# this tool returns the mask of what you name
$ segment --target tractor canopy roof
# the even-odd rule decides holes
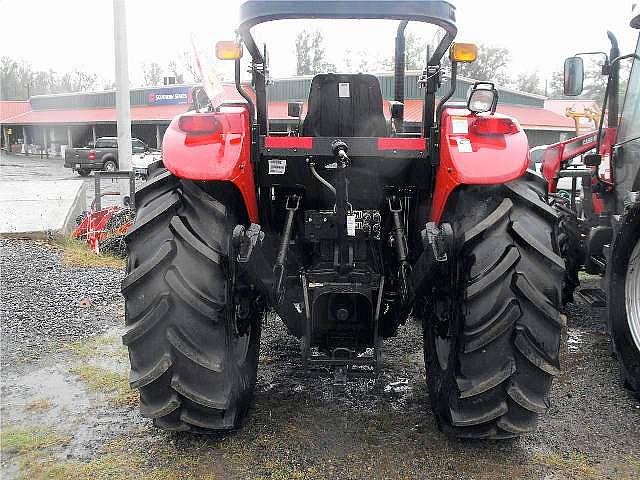
[[[444,29],[447,33],[434,53],[432,59],[439,60],[455,37],[457,30],[455,22],[455,7],[447,1],[437,0],[353,0],[349,1],[331,0],[247,0],[240,6],[240,21],[239,30],[254,61],[262,63],[262,53],[251,36],[250,29],[254,26],[261,23],[285,19],[382,19],[423,22],[434,24]]]

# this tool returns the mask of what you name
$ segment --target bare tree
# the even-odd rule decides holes
[[[97,79],[97,75],[77,70],[72,71],[72,91],[88,91],[95,88],[96,83]]]
[[[177,83],[183,83],[184,79],[177,62],[176,60],[171,60],[168,64],[167,70],[169,74],[175,77]]]
[[[162,81],[162,69],[158,63],[153,62],[147,66],[148,65],[143,64],[143,70],[144,86],[154,86],[161,85]]]
[[[321,32],[317,30],[310,32],[303,29],[296,37],[296,61],[297,59],[296,70],[298,75],[306,75],[319,73],[325,71],[335,71],[335,65],[327,62],[325,56],[324,38]]]
[[[194,54],[186,50],[182,55],[182,65],[185,70],[190,76],[192,81],[198,83],[202,82],[201,74],[197,66],[195,59]]]
[[[406,35],[405,42],[405,59],[406,63],[405,65],[407,70],[422,70],[426,65],[426,49],[427,43],[425,39],[411,32]]]

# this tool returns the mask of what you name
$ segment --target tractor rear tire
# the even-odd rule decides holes
[[[609,327],[613,341],[614,349],[620,363],[622,377],[625,384],[640,398],[640,205],[636,205],[627,212],[623,219],[623,225],[614,243],[612,257],[608,266],[607,286]]]
[[[564,318],[559,312],[564,265],[557,244],[557,212],[546,203],[545,187],[536,175],[527,173],[525,177],[501,186],[462,186],[450,200],[443,220],[452,225],[456,238],[449,282],[439,282],[425,300],[424,325],[425,360],[431,405],[440,428],[454,437],[499,439],[519,436],[535,429],[538,416],[550,409],[549,392],[553,377],[560,372],[559,355]]]
[[[131,366],[130,385],[140,392],[140,410],[143,416],[152,418],[156,426],[165,430],[206,432],[237,428],[249,408],[256,380],[260,333],[260,312],[257,307],[240,321],[232,304],[230,284],[232,280],[228,258],[232,232],[237,220],[237,213],[206,192],[195,182],[178,179],[165,169],[154,168],[146,185],[136,193],[137,213],[134,225],[125,238],[129,249],[128,274],[121,284],[126,303],[126,330],[122,341],[128,347]]]

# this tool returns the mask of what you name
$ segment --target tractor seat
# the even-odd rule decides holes
[[[388,136],[387,124],[383,112],[383,101],[379,81],[375,76],[366,74],[330,74],[317,74],[313,79],[311,85],[308,104],[308,111],[302,126],[302,135],[317,137],[383,137]]]

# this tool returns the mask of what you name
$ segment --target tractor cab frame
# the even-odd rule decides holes
[[[457,28],[455,24],[455,7],[446,1],[398,1],[382,0],[347,2],[333,0],[316,2],[310,1],[292,2],[276,0],[250,0],[242,4],[240,11],[240,23],[238,31],[251,56],[252,83],[256,93],[255,107],[250,97],[240,86],[240,59],[236,59],[235,79],[238,90],[256,113],[256,126],[261,135],[269,135],[268,125],[266,84],[268,77],[268,58],[265,49],[259,49],[251,33],[251,28],[261,23],[285,19],[374,19],[399,20],[395,45],[395,57],[394,80],[395,101],[404,102],[405,29],[409,21],[432,23],[444,29],[445,34],[427,62],[428,80],[425,84],[425,111],[423,117],[423,136],[427,136],[433,126],[435,103],[435,96],[440,80],[439,72],[440,62],[457,34]],[[454,77],[451,85],[455,85]],[[451,74],[455,77],[455,71]]]

